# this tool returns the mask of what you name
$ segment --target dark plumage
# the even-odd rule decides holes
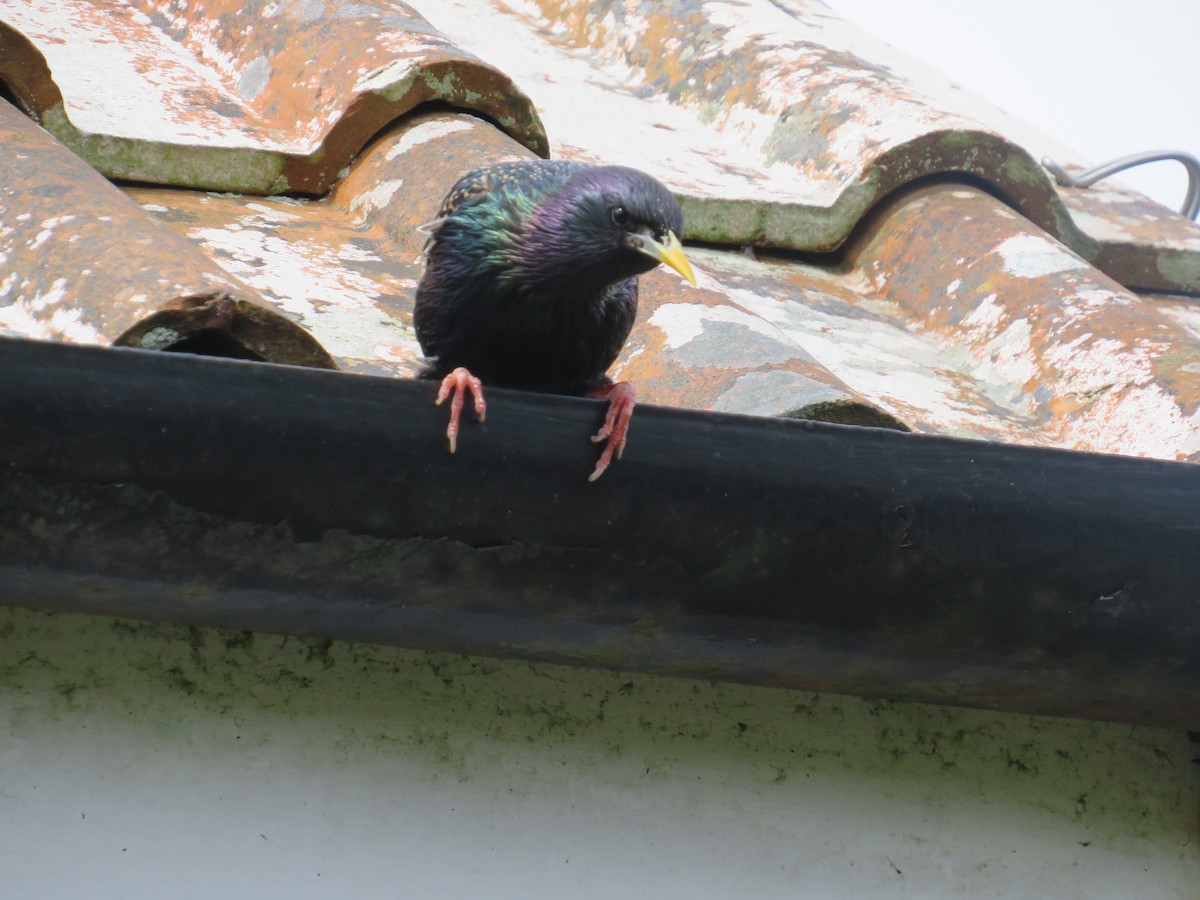
[[[637,307],[637,276],[663,261],[696,283],[677,239],[682,229],[682,214],[675,198],[658,181],[635,169],[541,160],[493,165],[464,175],[448,194],[435,221],[424,227],[428,234],[426,271],[417,289],[414,318],[417,337],[429,362],[420,377],[444,379],[439,401],[454,392],[448,435],[453,453],[464,393],[472,393],[481,420],[485,410],[480,383],[545,392],[610,397],[610,412],[596,440],[609,440],[592,479],[602,473],[615,453],[619,457],[633,404],[632,385],[614,385],[605,373],[619,353],[633,325]]]

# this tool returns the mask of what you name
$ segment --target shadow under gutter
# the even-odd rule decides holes
[[[172,354],[0,339],[0,603],[848,693],[1177,727],[1200,726],[1200,468],[1187,464],[987,443],[846,426],[649,407],[638,408],[625,458],[590,485],[601,402],[492,390],[486,424],[467,423],[454,456],[444,446],[445,409],[432,406],[433,384]]]

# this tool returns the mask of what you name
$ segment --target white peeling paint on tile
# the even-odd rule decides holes
[[[49,320],[49,327],[53,333],[60,336],[64,340],[71,343],[100,344],[106,344],[107,340],[101,332],[82,320],[82,311],[75,309],[67,309],[59,308],[54,310]]]
[[[62,224],[76,220],[78,217],[73,214],[63,214],[65,215],[52,216],[44,220],[40,223],[42,228],[51,230]]]
[[[856,320],[854,330],[849,330],[833,316],[810,310],[811,315],[793,315],[790,328],[785,328],[793,340],[855,392],[888,410],[907,409],[919,414],[924,426],[947,434],[991,436],[1002,426],[979,399],[963,397],[963,388],[947,376],[947,359],[932,345],[917,335],[880,321]],[[909,414],[899,416],[906,422],[912,421]]]
[[[1124,291],[1079,286],[1064,296],[1067,319],[1072,320],[1082,320],[1089,314],[1101,309],[1120,306],[1133,307],[1140,305],[1143,301]]]
[[[1056,393],[1086,397],[1112,388],[1148,384],[1154,380],[1153,362],[1167,349],[1163,345],[1144,341],[1133,343],[1108,337],[1098,338],[1088,334],[1071,341],[1050,345],[1042,352],[1047,363],[1057,372],[1053,380]]]
[[[725,286],[713,279],[719,290],[726,295],[733,304],[759,318],[776,326],[789,322],[789,307],[792,302],[782,296],[765,295],[754,291],[731,286]]]
[[[232,289],[236,290],[238,286],[237,282],[231,278],[223,271],[206,271],[201,273],[201,279],[208,284],[212,285],[221,289]],[[177,285],[177,287],[183,289],[186,285]]]
[[[58,226],[75,220],[77,217],[73,215],[62,215],[50,217],[40,223],[42,228],[28,243],[28,250],[35,250],[42,245],[53,236],[55,230]]]
[[[317,99],[317,85],[311,77],[308,82],[298,81],[297,86],[308,84],[312,89],[310,103],[293,107],[295,116],[286,135],[258,116],[279,98],[276,92],[266,92],[272,74],[271,59],[262,55],[245,61],[240,54],[226,49],[221,20],[216,17],[208,18],[187,13],[186,7],[178,7],[178,13],[166,12],[168,21],[173,20],[176,33],[182,35],[178,51],[189,62],[194,59],[203,76],[241,109],[230,126],[255,134],[263,147],[303,155],[315,151],[319,146],[328,124],[329,102]]]
[[[970,355],[976,363],[968,373],[993,401],[1019,416],[1034,416],[1039,406],[1031,389],[1041,375],[1031,343],[1032,327],[1027,319],[1022,318],[1013,321],[1002,331]]]
[[[624,367],[630,363],[645,352],[646,348],[641,346],[620,357],[610,373],[613,380],[618,382],[621,378]]]
[[[1029,416],[1036,413],[1038,407],[1030,388],[1041,376],[1032,342],[1033,327],[1027,318],[1010,319],[1008,309],[998,301],[996,293],[979,299],[972,310],[961,319],[952,338],[935,330],[930,334],[946,351],[962,355],[966,373],[979,384],[984,393],[999,405],[1020,416]]]
[[[224,52],[212,32],[219,23],[193,19],[164,7],[156,11],[187,35],[182,44],[154,25],[144,13],[132,7],[106,13],[88,0],[0,0],[0,16],[31,39],[46,59],[63,96],[65,111],[72,125],[82,133],[141,141],[150,146],[182,144],[224,148],[263,149],[306,156],[317,149],[325,128],[324,111],[316,107],[309,121],[298,121],[288,135],[264,126],[252,103],[244,98],[241,88],[257,88],[256,96],[262,101],[262,66],[246,70],[237,59]],[[237,115],[221,113],[221,109],[237,109]],[[198,103],[197,94],[208,98]]]
[[[1005,306],[997,302],[997,295],[993,293],[985,296],[976,301],[974,307],[960,320],[959,328],[964,331],[976,333],[989,331],[999,328],[1009,315]],[[953,293],[952,289],[961,284],[960,280],[956,279],[947,290],[947,294]]]
[[[1179,447],[1179,458],[1187,459],[1193,462],[1200,462],[1200,408],[1188,418],[1185,426],[1186,432]]]
[[[854,392],[882,408],[893,411],[906,422],[918,421],[927,429],[960,436],[995,437],[1002,433],[1008,439],[1013,439],[1012,430],[1023,431],[1016,423],[1002,422],[966,378],[954,378],[950,373],[964,369],[964,361],[940,348],[936,342],[882,318],[865,316],[848,319],[796,301],[783,301],[781,316],[778,301],[744,291],[730,290],[730,297],[741,306],[763,310],[789,342],[827,369]]]
[[[105,134],[154,142],[166,140],[199,141],[218,146],[256,146],[239,129],[235,120],[213,114],[206,105],[184,100],[180,89],[197,89],[223,96],[237,105],[238,99],[175,43],[148,22],[142,13],[131,9],[124,15],[101,16],[95,5],[74,0],[41,0],[33,5],[21,0],[4,0],[0,5],[4,19],[33,40],[46,58],[63,95],[65,108],[73,124],[84,133]]]
[[[54,280],[47,290],[36,293],[29,301],[29,308],[36,312],[40,312],[50,307],[60,304],[68,297],[67,286],[67,280],[64,276]]]
[[[389,63],[372,71],[357,81],[352,89],[355,93],[378,92],[391,88],[410,77],[413,71],[413,64],[411,60],[401,59]]]
[[[351,213],[361,213],[365,215],[376,210],[384,209],[388,206],[396,192],[403,186],[403,179],[381,181],[373,188],[357,193],[350,203],[348,208]]]
[[[779,65],[761,69],[753,105],[723,103],[718,109],[666,102],[662,94],[645,91],[645,71],[627,65],[616,37],[582,51],[556,36],[557,24],[545,20],[536,4],[514,0],[451,0],[424,4],[423,13],[445,33],[514,76],[538,104],[557,153],[586,148],[587,157],[645,168],[681,192],[697,197],[718,196],[766,202],[781,198],[816,207],[831,207],[881,151],[934,131],[975,130],[1008,135],[1036,152],[1074,161],[1077,155],[838,17],[818,3],[777,3],[755,0],[737,4],[706,3],[703,10],[718,38],[713,46],[704,45],[703,56],[768,55]],[[830,144],[820,163],[768,163],[765,150],[782,113],[814,89],[826,90],[856,115],[822,135]],[[846,52],[870,67],[883,58],[899,76],[885,91],[863,85],[858,71],[837,64],[834,54]],[[631,140],[626,130],[606,128],[599,123],[630,120],[646,123],[644,139]],[[799,62],[813,55],[814,47],[828,46],[832,52],[818,75]],[[643,33],[650,24],[627,6],[624,34]],[[676,42],[690,58],[696,45],[689,34]],[[615,23],[592,22],[591,34],[602,27],[611,37]]]
[[[260,291],[305,330],[309,331],[332,356],[355,360],[371,360],[377,346],[400,346],[408,348],[414,358],[420,353],[412,330],[378,304],[379,283],[341,264],[340,249],[313,242],[288,240],[250,228],[232,228],[192,229],[188,236],[202,244],[217,263],[246,284]]]
[[[46,294],[37,300],[0,305],[0,327],[20,337],[38,340],[60,340],[74,343],[100,345],[108,343],[102,334],[91,326],[81,321],[82,315],[80,310],[57,308],[48,317],[42,312],[49,304],[46,300]]]
[[[1147,199],[1144,195],[1122,185],[1118,179],[1104,181],[1082,190],[1062,190],[1062,195],[1073,220],[1094,239],[1119,243],[1153,243],[1158,247],[1190,253],[1200,252],[1200,228],[1193,222]]]
[[[930,105],[981,123],[986,128],[1003,135],[1030,152],[1035,159],[1050,156],[1063,163],[1087,165],[1087,161],[1075,150],[950,79],[945,73],[908,54],[828,10],[823,4],[812,0],[782,0],[783,8],[791,10],[796,21],[817,23],[822,42],[844,49],[865,61],[877,65],[909,82],[917,95],[928,99]]]
[[[847,395],[844,390],[809,378],[799,373],[785,370],[752,371],[742,376],[712,403],[712,410],[719,412],[725,411],[742,414],[774,416],[796,411],[814,404],[844,401]]]
[[[53,232],[51,229],[44,229],[30,239],[27,246],[29,250],[35,250],[43,244],[52,236]]]
[[[303,221],[304,217],[281,209],[274,198],[272,198],[272,205],[250,202],[245,205],[245,209],[253,211],[256,215],[249,217],[242,217],[248,222],[262,222],[274,224],[285,224],[292,222]]]
[[[1132,239],[1129,231],[1121,226],[1120,220],[1111,216],[1101,217],[1076,207],[1071,207],[1071,217],[1077,226],[1095,240],[1104,241],[1126,241]]]
[[[477,0],[446,0],[420,10],[439,29],[466,48],[498,66],[516,80],[538,106],[557,156],[586,147],[587,158],[642,168],[673,186],[697,195],[734,196],[762,200],[777,199],[781,190],[797,201],[829,206],[841,191],[807,183],[776,184],[763,170],[762,155],[748,152],[737,140],[723,137],[701,121],[696,112],[674,105],[658,94],[643,99],[632,94],[640,85],[641,73],[617,61],[561,49],[539,33],[539,12],[533,7],[499,6]],[[624,130],[598,126],[598,122],[645,122],[641,132],[648,141],[632,141]]]
[[[1200,342],[1200,303],[1191,298],[1156,298],[1154,306],[1157,310],[1188,331],[1191,336]],[[4,293],[2,284],[0,286],[0,296]]]
[[[406,154],[419,145],[448,136],[455,133],[472,131],[478,123],[478,118],[467,114],[459,114],[454,116],[445,116],[432,119],[406,131],[387,151],[385,159],[389,161]]]
[[[369,360],[389,364],[402,370],[407,370],[411,375],[415,375],[421,359],[418,349],[416,353],[410,343],[393,343],[391,344],[380,344],[373,347]]]
[[[892,303],[871,301],[871,281],[865,278],[848,276],[864,296],[849,297],[841,277],[831,279],[828,273],[796,264],[784,268],[766,267],[730,253],[690,247],[689,252],[697,271],[707,268],[718,277],[718,288],[730,303],[771,325],[774,339],[787,341],[805,357],[824,367],[855,394],[923,430],[970,437],[995,438],[1033,444],[1047,443],[1023,419],[1028,410],[1010,400],[998,403],[997,397],[1009,398],[1013,388],[1007,380],[998,385],[975,381],[969,373],[979,363],[937,333],[927,335],[910,327]],[[810,288],[800,291],[783,277],[792,268],[807,272],[813,280],[829,279],[834,293],[826,296]],[[766,290],[767,281],[757,291],[720,285],[722,272],[734,282],[740,274],[759,278],[776,271],[782,280]],[[680,333],[682,339],[694,333],[694,328]]]
[[[1109,390],[1100,390],[1075,414],[1063,420],[1062,432],[1057,439],[1062,445],[1085,451],[1116,453],[1129,456],[1143,456],[1171,460],[1183,458],[1200,450],[1200,416],[1184,417],[1177,402],[1159,383],[1130,385],[1115,384]]]
[[[248,101],[254,101],[266,87],[271,77],[271,69],[270,60],[263,56],[259,56],[249,62],[241,71],[237,81],[237,91],[242,98]]]
[[[775,340],[786,340],[783,334],[757,316],[751,315],[729,306],[709,306],[702,304],[673,303],[660,306],[649,319],[648,323],[660,329],[665,337],[665,345],[672,350],[681,348],[701,335],[706,323],[730,323],[745,327],[754,332]]]
[[[994,250],[1002,259],[1005,270],[1016,277],[1037,278],[1068,271],[1091,269],[1089,265],[1053,239],[1033,234],[1019,234],[1004,240]]]

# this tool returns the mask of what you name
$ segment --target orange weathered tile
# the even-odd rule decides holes
[[[370,137],[394,119],[425,102],[436,101],[475,111],[498,123],[536,152],[546,152],[545,135],[533,105],[505,74],[447,40],[404,3],[366,0],[342,7],[219,0],[183,4],[124,0],[0,0],[0,76],[28,112],[65,144],[110,178],[262,193],[295,192],[324,194]]]
[[[881,46],[813,2],[706,4],[670,12],[612,0],[599,4],[541,2],[517,8],[484,0],[449,0],[424,11],[460,44],[448,42],[407,6],[390,18],[382,5],[358,5],[344,17],[290,12],[246,18],[241,5],[190,5],[186,14],[132,6],[115,13],[111,52],[126,60],[129,96],[91,95],[97,111],[115,120],[148,102],[158,137],[109,136],[120,149],[177,148],[160,177],[176,186],[124,185],[147,217],[45,135],[39,158],[61,160],[61,197],[109,192],[70,208],[118,206],[131,223],[113,231],[168,252],[175,263],[135,259],[137,277],[187,281],[169,274],[176,262],[218,291],[185,288],[197,330],[226,330],[217,294],[240,302],[345,370],[411,377],[421,361],[410,317],[424,238],[417,232],[461,173],[487,162],[532,155],[545,147],[532,105],[504,79],[514,78],[542,108],[558,155],[639,165],[682,193],[691,237],[711,241],[691,249],[699,288],[662,269],[644,276],[639,321],[612,374],[634,381],[646,402],[761,415],[797,416],[1013,442],[1185,459],[1200,458],[1200,342],[1191,300],[1137,297],[1118,282],[1152,290],[1200,289],[1200,229],[1120,189],[1056,189],[1013,124],[943,102],[937,89],[882,64]],[[90,332],[30,324],[24,334],[155,346],[153,328],[120,304],[121,290],[89,280],[97,270],[136,281],[95,261],[119,256],[113,247],[73,257],[89,244],[57,226],[24,226],[14,241],[60,241],[64,248],[35,275],[9,281],[8,319],[56,304]],[[14,95],[44,119],[72,93],[50,63],[111,12],[100,0],[57,0],[8,18],[0,40],[24,53],[23,81],[0,65]],[[199,192],[172,167],[234,172],[271,154],[292,191],[330,191],[318,198]],[[50,222],[32,174],[14,180],[5,215]],[[439,107],[404,112],[428,97],[457,98],[487,118]],[[75,28],[50,35],[47,21],[83,9]],[[302,147],[326,146],[305,158],[309,181],[292,180]],[[357,116],[342,150],[331,155],[330,135]],[[279,352],[236,338],[256,355],[285,362]],[[965,173],[1004,198],[956,182]],[[470,98],[495,74],[492,99]],[[167,62],[151,73],[146,60],[160,50]],[[432,59],[446,64],[429,86]],[[296,48],[320,45],[311,62]],[[181,304],[172,294],[154,314]],[[739,244],[767,245],[757,256]]]
[[[225,335],[252,356],[275,362],[325,367],[333,366],[329,357],[307,333],[269,308],[260,294],[229,275],[196,245],[172,233],[8,103],[0,102],[0,248],[0,326],[6,334],[43,339],[169,349],[187,340]]]
[[[1065,163],[1082,163],[1075,153],[837,16],[819,0],[777,0],[649,6],[636,0],[539,0],[518,6],[498,0],[444,0],[426,10],[432,22],[465,47],[499,65],[527,90],[543,114],[555,153],[640,166],[680,192],[692,239],[824,251],[840,246],[872,205],[902,186],[935,174],[980,179],[1021,213],[1124,284],[1156,290],[1200,292],[1200,229],[1188,222],[1167,227],[1173,234],[1114,240],[1111,234],[1126,212],[1094,203],[1083,216],[1037,160],[1049,155]]]

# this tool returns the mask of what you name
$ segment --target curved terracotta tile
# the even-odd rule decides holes
[[[1138,290],[1200,293],[1200,227],[1194,222],[1135,191],[1123,188],[1116,182],[1102,182],[1085,189],[1058,188],[1073,222],[1097,243],[1094,255],[1089,256],[1090,262],[1128,287]]]
[[[916,188],[896,196],[881,208],[847,254],[847,262],[861,272],[879,298],[895,306],[900,322],[943,348],[1012,421],[1023,423],[1041,442],[1074,449],[1200,461],[1200,328],[1194,316],[1130,293],[990,195],[972,188],[941,185]]]
[[[412,377],[420,366],[420,352],[411,323],[412,296],[421,273],[421,251],[425,239],[415,228],[434,217],[444,195],[462,173],[491,159],[532,156],[531,152],[476,116],[444,112],[406,119],[367,146],[332,193],[319,199],[218,194],[148,186],[128,186],[126,192],[177,232],[321,342],[343,370],[361,373]]]
[[[243,355],[275,362],[332,368],[332,360],[308,334],[265,306],[262,297],[233,278],[193,245],[173,234],[7,102],[0,104],[0,262],[0,330],[11,335],[85,343],[115,344],[152,349],[183,349],[205,343],[225,355]]]
[[[930,175],[980,179],[1031,220],[1122,282],[1159,290],[1200,291],[1199,228],[1183,223],[1191,238],[1173,243],[1163,235],[1115,244],[1107,232],[1106,212],[1077,217],[1037,160],[1046,155],[1077,162],[1075,154],[837,17],[818,0],[762,0],[653,4],[632,0],[444,0],[427,8],[431,20],[462,45],[495,62],[524,85],[543,112],[557,154],[631,164],[651,171],[683,196],[690,238],[827,252],[842,245],[866,211],[892,191]]]
[[[377,0],[283,4],[261,0],[215,0],[185,4],[116,0],[0,0],[0,76],[22,103],[57,138],[110,178],[258,193],[324,193],[370,137],[394,119],[424,102],[437,101],[485,115],[536,152],[548,150],[539,117],[529,100],[505,74],[452,44],[407,5]]]
[[[1127,292],[1001,202],[977,189],[937,184],[905,193],[880,207],[837,265],[826,258],[759,257],[709,246],[688,248],[701,285],[695,290],[664,269],[645,275],[638,323],[612,374],[636,383],[645,402],[764,415],[790,415],[1011,442],[1180,458],[1197,456],[1200,354],[1195,325]],[[344,369],[404,376],[415,374],[420,352],[411,328],[411,297],[420,274],[423,237],[415,228],[434,216],[443,195],[461,173],[481,163],[530,154],[488,124],[472,116],[441,113],[412,117],[371,143],[332,194],[321,200],[240,197],[145,187],[128,188],[130,193],[322,341]]]
[[[344,370],[411,377],[420,366],[420,350],[411,326],[412,296],[421,272],[424,237],[416,227],[434,218],[445,194],[462,173],[487,162],[532,155],[489,124],[470,115],[439,113],[408,118],[367,147],[335,190],[324,199],[260,198],[130,186],[130,194],[319,339]],[[707,262],[733,273],[735,263],[720,260],[738,255],[713,251],[697,257],[703,290],[692,289],[672,273],[656,271],[643,279],[638,323],[613,374],[635,381],[645,402],[769,415],[782,415],[903,428],[904,424],[879,406],[864,399],[755,312],[735,308],[725,280],[704,275]],[[803,285],[770,283],[769,287],[799,293]],[[754,290],[744,278],[735,289],[747,297]],[[815,269],[810,280],[796,279],[810,285],[820,279]]]

